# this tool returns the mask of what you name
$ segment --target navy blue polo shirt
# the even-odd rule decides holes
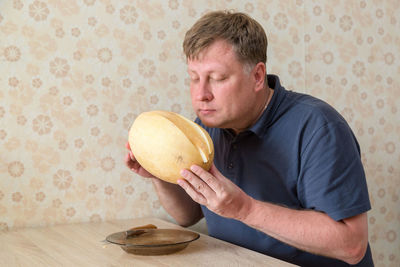
[[[336,221],[366,212],[371,208],[364,171],[360,157],[360,148],[352,131],[342,116],[325,102],[308,95],[285,90],[280,84],[279,78],[274,75],[268,75],[268,85],[274,90],[274,94],[268,106],[258,121],[251,128],[236,135],[230,129],[206,128],[197,118],[196,122],[206,129],[214,142],[215,150],[214,162],[219,171],[249,195],[258,200],[279,204],[295,209],[309,209],[324,212]],[[207,223],[209,235],[301,266],[349,266],[344,262],[308,253],[283,243],[239,221],[222,217],[202,206],[202,210]],[[369,245],[365,258],[356,266],[373,266]]]

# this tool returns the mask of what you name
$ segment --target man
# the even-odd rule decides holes
[[[360,266],[373,266],[368,240],[367,212],[370,208],[366,181],[360,158],[359,146],[351,130],[345,121],[334,109],[324,102],[307,95],[286,91],[280,84],[279,77],[266,74],[266,60],[267,38],[261,25],[243,13],[211,12],[199,19],[186,34],[183,46],[187,58],[192,104],[198,117],[196,121],[208,131],[214,143],[215,149],[214,163],[208,172],[196,165],[181,172],[182,176],[177,185],[168,183],[154,177],[153,183],[163,207],[180,225],[189,226],[205,217],[210,235],[301,266],[346,266],[353,264]],[[136,162],[133,154],[129,152],[125,159],[127,166],[144,177],[153,177]]]

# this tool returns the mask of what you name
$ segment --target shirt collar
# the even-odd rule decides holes
[[[267,75],[267,81],[270,88],[274,90],[274,93],[267,107],[261,116],[256,123],[247,130],[254,133],[260,138],[264,135],[265,131],[271,123],[274,115],[285,94],[285,89],[281,86],[280,81],[278,76],[274,75]]]

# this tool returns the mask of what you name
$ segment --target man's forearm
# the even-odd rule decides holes
[[[222,175],[213,164],[208,172],[199,166],[194,165],[188,170],[183,171],[182,176],[186,179],[178,180],[179,185],[186,190],[193,200],[205,206],[211,211],[221,216],[238,220],[283,242],[308,252],[338,259],[354,264],[361,260],[365,254],[368,243],[368,226],[366,213],[338,221],[333,220],[325,213],[309,210],[295,210],[269,203],[262,202],[254,199],[248,195],[236,185]]]
[[[347,262],[351,264],[355,264],[362,259],[365,253],[368,241],[367,229],[359,229],[367,226],[367,217],[365,213],[342,221],[335,221],[324,213],[310,210],[295,210],[280,206],[251,199],[247,214],[240,220],[252,227],[264,232],[270,236],[290,245],[309,252],[316,254],[339,259]]]
[[[160,201],[165,210],[182,226],[190,226],[198,222],[203,216],[201,209],[199,204],[193,201],[181,187],[177,185],[163,181],[157,178],[153,178],[152,181]]]

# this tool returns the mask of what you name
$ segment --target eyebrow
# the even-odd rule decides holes
[[[224,71],[220,71],[213,70],[205,72],[208,74],[218,73],[222,73]],[[197,72],[195,70],[187,68],[187,72],[189,72],[197,74]]]

